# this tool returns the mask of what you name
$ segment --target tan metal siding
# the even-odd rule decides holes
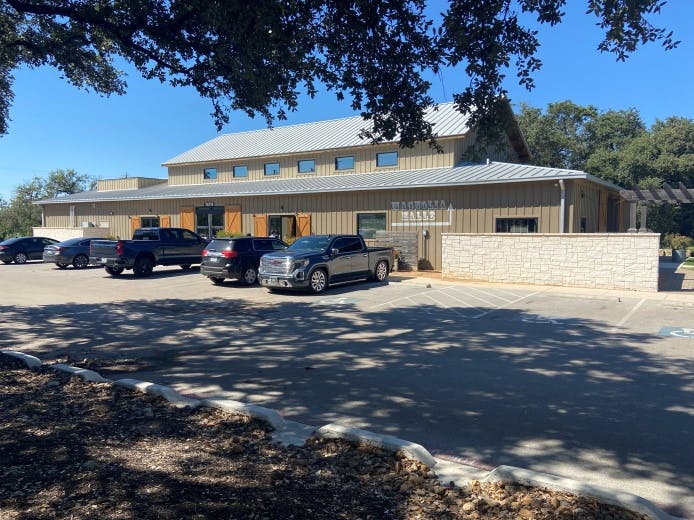
[[[193,185],[207,183],[230,182],[240,182],[254,180],[316,176],[339,175],[347,173],[365,173],[397,169],[402,170],[453,166],[455,159],[456,139],[447,139],[440,142],[443,152],[439,153],[432,150],[427,143],[419,144],[411,149],[406,148],[402,149],[395,144],[367,146],[357,148],[336,150],[287,156],[274,156],[241,160],[177,166],[169,167],[169,185]],[[376,153],[396,151],[400,154],[397,167],[376,168]],[[355,170],[335,170],[335,157],[355,156]],[[316,160],[316,169],[314,173],[298,174],[298,160]],[[267,177],[264,173],[264,164],[280,162],[280,175]],[[248,178],[233,178],[233,166],[248,166]],[[203,180],[203,172],[205,168],[217,168],[217,180]]]
[[[495,232],[496,217],[539,217],[539,232],[552,233],[559,231],[559,206],[560,190],[551,182],[522,183],[433,189],[429,188],[264,197],[235,197],[208,199],[190,199],[104,203],[95,208],[90,204],[77,204],[75,209],[76,221],[109,222],[111,236],[123,238],[130,236],[131,217],[152,215],[169,216],[172,227],[181,227],[181,208],[204,206],[205,202],[226,206],[241,206],[241,233],[255,233],[255,215],[296,215],[303,213],[310,215],[312,233],[353,233],[357,231],[357,215],[361,212],[386,213],[387,230],[417,232],[421,257],[429,261],[436,270],[441,268],[441,232],[486,233]],[[435,204],[436,209],[426,210],[434,212],[436,222],[403,220],[402,209],[394,209],[394,205],[428,203]],[[47,227],[69,227],[69,204],[54,204],[45,207],[44,212]],[[432,237],[425,241],[421,234],[426,228]],[[448,206],[453,208],[451,222],[445,225],[449,220]]]
[[[125,177],[123,178],[97,180],[97,191],[106,191],[143,188],[167,182],[166,179],[151,178],[145,177]]]

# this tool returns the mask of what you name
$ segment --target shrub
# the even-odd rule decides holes
[[[694,240],[687,236],[678,234],[674,234],[670,239],[670,247],[674,250],[685,250],[694,244]]]
[[[235,238],[245,236],[243,233],[228,232],[228,231],[221,230],[215,233],[215,238]]]

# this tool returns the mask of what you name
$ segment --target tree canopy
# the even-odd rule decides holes
[[[191,86],[212,103],[215,123],[221,129],[234,109],[264,117],[268,124],[286,117],[286,110],[296,110],[300,93],[315,94],[321,85],[334,92],[338,100],[349,96],[352,108],[374,122],[372,131],[363,133],[372,140],[391,139],[399,134],[403,146],[432,139],[432,128],[423,119],[423,111],[433,103],[425,73],[462,64],[470,81],[454,98],[460,110],[480,118],[493,114],[496,102],[505,94],[504,79],[512,65],[519,82],[530,90],[534,85],[532,76],[542,64],[536,55],[539,44],[535,27],[523,23],[530,15],[537,23],[553,25],[562,22],[564,0],[450,0],[440,19],[432,20],[425,15],[426,0],[222,0],[213,2],[182,0],[0,0],[0,135],[8,133],[14,69],[21,66],[53,66],[72,84],[105,95],[125,93],[127,84],[115,64],[118,57],[132,63],[146,79],[155,78],[175,86]],[[648,18],[662,10],[665,0],[587,0],[586,15],[593,16],[606,35],[597,48],[622,60],[644,43],[659,41],[667,50],[678,45],[669,31],[652,25]]]
[[[656,121],[649,130],[636,109],[599,111],[594,106],[580,106],[568,101],[549,104],[545,111],[528,105],[522,105],[518,118],[520,127],[528,143],[534,165],[582,170],[626,188],[661,188],[665,182],[675,186],[681,183],[694,188],[694,120],[681,117],[672,117]],[[679,232],[694,236],[694,203],[672,208],[668,203],[649,211],[649,228],[662,233]]]
[[[72,169],[58,169],[49,173],[46,179],[36,176],[31,180],[17,186],[14,191],[14,195],[8,203],[0,196],[0,238],[11,236],[31,235],[32,227],[41,225],[41,208],[32,202],[36,201],[94,189],[96,185],[96,178],[85,174],[81,174]]]

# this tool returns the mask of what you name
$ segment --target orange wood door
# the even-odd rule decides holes
[[[242,234],[241,211],[241,206],[237,205],[230,205],[225,207],[225,220],[224,218],[225,231],[229,233]]]
[[[254,236],[267,236],[268,232],[267,231],[267,215],[260,215],[256,214],[254,217]]]
[[[307,213],[301,213],[297,215],[297,237],[306,236],[311,235],[311,215]]]
[[[180,224],[182,228],[195,232],[195,209],[192,207],[181,207],[180,212]]]
[[[167,228],[171,227],[171,218],[169,215],[165,215],[160,217],[160,226],[163,227]]]
[[[141,217],[139,216],[131,216],[131,238],[134,233],[135,230],[141,227]]]

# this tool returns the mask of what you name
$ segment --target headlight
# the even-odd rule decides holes
[[[302,259],[302,260],[295,261],[293,268],[293,270],[296,270],[301,269],[307,266],[310,260],[306,259]]]

